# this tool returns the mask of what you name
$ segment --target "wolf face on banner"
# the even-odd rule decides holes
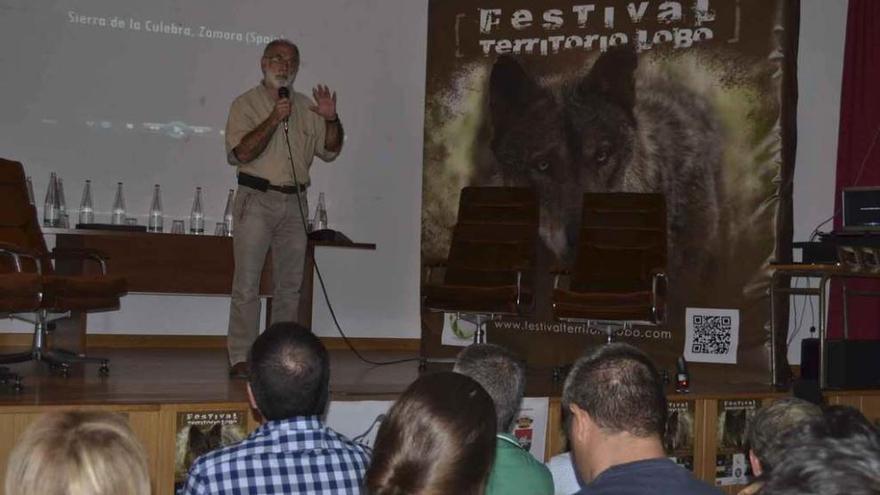
[[[636,78],[638,58],[632,49],[619,47],[602,54],[586,74],[567,81],[541,81],[529,75],[516,59],[503,55],[494,64],[489,81],[489,106],[492,125],[491,150],[498,163],[497,180],[507,185],[526,185],[537,188],[541,204],[541,235],[545,244],[563,262],[572,262],[581,216],[583,192],[659,192],[665,194],[668,214],[669,270],[671,274],[694,273],[706,274],[710,254],[718,248],[720,227],[722,132],[708,101],[679,82],[659,76]]]

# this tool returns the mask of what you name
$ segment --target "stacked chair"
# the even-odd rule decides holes
[[[422,293],[424,307],[431,311],[454,313],[476,324],[475,342],[484,341],[485,323],[502,315],[523,316],[534,308],[534,288],[537,253],[539,214],[536,191],[530,188],[496,187],[465,187],[461,192],[457,221],[453,231],[448,258],[443,262],[428,266]]]
[[[0,159],[0,313],[11,314],[33,313],[34,326],[33,343],[29,351],[10,354],[0,354],[0,364],[18,363],[33,360],[45,362],[67,377],[72,363],[98,363],[101,375],[109,373],[109,360],[101,358],[88,357],[59,349],[47,348],[47,333],[51,328],[53,315],[67,316],[72,310],[78,312],[118,309],[121,296],[127,292],[124,278],[109,276],[106,272],[106,260],[100,253],[89,250],[48,250],[39,224],[36,210],[29,200],[25,176],[21,163]],[[58,273],[56,260],[70,261],[83,268],[72,273]]]
[[[615,328],[627,328],[634,324],[649,325],[665,325],[667,284],[666,268],[667,254],[667,221],[665,201],[663,194],[635,193],[586,193],[583,199],[582,219],[573,267],[555,275],[553,295],[553,312],[556,319],[566,321],[585,322],[589,325],[605,326],[610,341]]]

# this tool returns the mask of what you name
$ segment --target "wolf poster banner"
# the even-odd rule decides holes
[[[719,347],[737,331],[736,364],[704,365],[730,378],[768,381],[770,345],[769,264],[790,257],[791,179],[793,173],[795,78],[798,2],[782,0],[582,1],[513,0],[430,0],[429,15],[423,183],[422,259],[424,264],[447,257],[463,186],[525,186],[537,191],[539,206],[540,263],[534,309],[527,315],[493,322],[494,328],[572,329],[596,344],[606,341],[604,331],[552,321],[550,272],[556,267],[570,267],[574,260],[584,192],[651,192],[665,195],[667,218],[668,319],[663,328],[635,328],[613,336],[643,348],[665,368],[684,352],[685,308],[714,308],[739,312],[739,327],[699,327],[697,339]],[[444,316],[423,310],[423,355],[446,356],[455,351],[439,343]]]

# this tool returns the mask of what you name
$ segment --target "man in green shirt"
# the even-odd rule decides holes
[[[495,405],[498,429],[496,445],[496,456],[487,486],[485,495],[553,495],[554,491],[553,481],[549,470],[526,450],[520,446],[515,437],[510,433],[522,401],[525,385],[525,368],[522,362],[507,349],[493,344],[475,344],[463,350],[458,356],[454,371],[470,377],[477,381],[492,398]]]

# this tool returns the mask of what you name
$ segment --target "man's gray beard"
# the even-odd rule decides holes
[[[284,77],[286,78],[278,79],[277,82],[279,88],[283,87],[287,87],[288,89],[292,89],[293,79],[294,78],[288,77]]]
[[[265,78],[269,86],[275,89],[279,89],[282,87],[286,87],[291,90],[294,78],[290,77],[279,78],[273,75],[269,75],[269,76]]]

